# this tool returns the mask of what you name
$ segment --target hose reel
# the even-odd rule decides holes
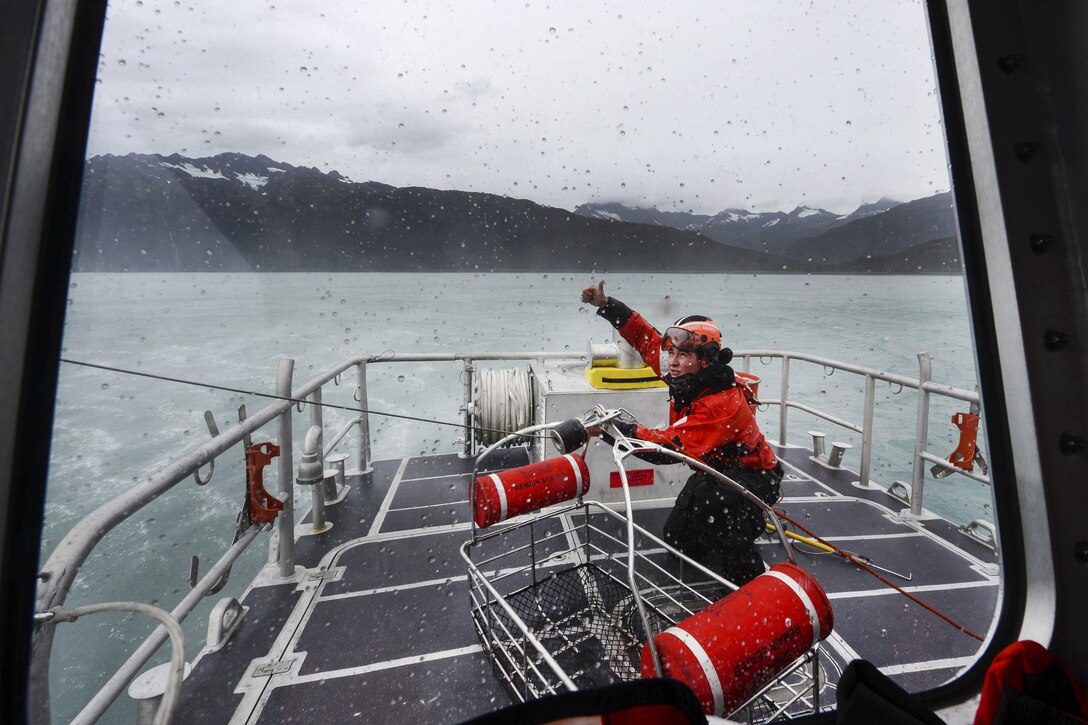
[[[527,368],[511,368],[507,369],[482,369],[477,371],[473,386],[473,417],[476,441],[485,446],[491,445],[509,433],[532,425],[532,412],[533,402],[531,377]],[[517,444],[516,439],[511,445]]]

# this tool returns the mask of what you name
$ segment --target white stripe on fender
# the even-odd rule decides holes
[[[583,480],[581,469],[577,462],[571,454],[567,454],[563,456],[570,464],[576,478],[576,487],[574,493],[575,496],[581,495]]]
[[[489,474],[489,478],[493,480],[500,504],[500,516],[498,520],[501,521],[505,520],[507,516],[508,507],[504,484],[500,478],[495,474]]]
[[[813,645],[820,641],[821,635],[819,618],[814,605],[808,594],[800,586],[794,579],[779,571],[771,570],[764,573],[770,575],[780,580],[788,585],[802,603],[807,611],[813,632]]]
[[[675,626],[667,629],[661,634],[666,635],[671,635],[680,640],[697,660],[709,684],[714,704],[714,714],[719,717],[724,715],[724,699],[721,682],[710,658],[701,644],[695,637],[686,631]]]

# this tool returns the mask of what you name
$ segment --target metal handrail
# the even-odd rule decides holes
[[[74,526],[59,544],[42,569],[43,582],[39,589],[38,612],[61,605],[68,592],[76,572],[94,546],[114,527],[137,512],[145,505],[239,442],[291,408],[292,400],[277,400],[256,414],[233,426],[183,456],[142,483],[136,485],[101,506]],[[427,353],[404,355],[395,353],[379,356],[353,356],[328,369],[291,392],[291,399],[304,400],[350,367],[380,363],[415,362],[569,359],[579,357],[568,352]],[[754,357],[777,358],[810,362],[916,389],[920,387],[919,380],[803,353],[766,350],[743,350],[736,356],[747,361]],[[923,387],[926,391],[977,403],[979,399],[977,392],[926,382]],[[787,407],[796,407],[801,404],[790,403],[786,394]],[[783,430],[779,440],[786,441]],[[364,418],[362,428],[369,429]]]
[[[106,502],[80,520],[61,540],[40,571],[36,611],[42,613],[64,605],[78,572],[96,546],[109,532],[159,497],[256,431],[275,420],[290,416],[295,401],[305,400],[331,381],[337,381],[344,371],[354,367],[359,371],[362,391],[361,409],[366,410],[365,373],[367,364],[397,362],[439,362],[443,361],[569,359],[579,356],[566,352],[497,352],[493,353],[445,353],[362,355],[350,357],[314,377],[298,388],[290,389],[290,370],[281,362],[277,392],[282,397],[290,390],[289,399],[276,400],[256,414],[234,425],[183,455],[145,480]],[[30,697],[36,721],[50,723],[49,666],[55,627],[44,619],[36,622],[32,652],[30,681]],[[280,425],[281,444],[288,443],[287,451],[281,458],[281,485],[289,493],[293,486],[290,449],[291,427]],[[293,575],[293,527],[281,530],[280,572],[289,564],[291,570],[285,576]],[[360,426],[360,470],[365,470],[364,462],[369,463],[369,424],[366,415]]]
[[[185,672],[184,636],[178,620],[172,614],[168,614],[159,608],[139,602],[110,602],[83,606],[70,610],[59,608],[50,611],[56,616],[51,621],[73,621],[88,614],[107,612],[131,612],[151,617],[161,622],[157,631],[163,631],[163,639],[169,636],[171,643],[171,658],[165,690],[154,717],[152,725],[169,725],[180,694],[180,689]],[[97,722],[97,716],[90,720],[85,720],[82,713],[71,722],[80,724]]]
[[[329,443],[326,444],[323,449],[323,458],[327,458],[335,449],[352,428],[362,423],[363,416],[361,415],[347,421],[336,434]]]
[[[126,686],[139,672],[142,667],[153,657],[170,633],[164,625],[156,628],[83,708],[70,725],[90,725],[96,722],[123,691]],[[230,567],[244,552],[255,539],[260,531],[266,528],[267,524],[253,524],[231,547],[186,596],[168,615],[179,624],[190,614]]]
[[[873,412],[875,405],[874,384],[877,380],[920,391],[916,421],[910,505],[912,515],[920,515],[922,511],[925,462],[931,462],[984,484],[991,484],[988,474],[977,474],[949,465],[926,450],[929,413],[929,395],[936,395],[961,400],[977,406],[981,403],[978,390],[969,390],[932,382],[929,378],[930,366],[928,353],[918,353],[920,374],[918,379],[804,353],[769,350],[741,350],[733,355],[743,362],[743,372],[749,372],[753,357],[761,360],[782,359],[781,394],[778,400],[768,399],[760,401],[766,405],[780,405],[779,426],[779,442],[784,445],[787,440],[787,410],[793,407],[861,435],[860,486],[868,486],[870,482],[870,465],[872,450]],[[789,400],[789,378],[790,362],[794,360],[816,364],[835,371],[839,370],[864,376],[866,383],[862,425],[851,423],[804,404]]]
[[[80,567],[107,533],[167,491],[271,421],[289,419],[294,402],[308,399],[319,404],[322,386],[330,382],[338,382],[343,371],[355,367],[360,385],[356,397],[362,414],[337,436],[338,443],[353,424],[359,426],[358,474],[370,471],[370,436],[365,374],[369,364],[403,362],[463,362],[464,414],[467,430],[471,430],[473,376],[479,361],[569,359],[581,357],[568,351],[540,352],[439,353],[363,355],[347,358],[292,391],[288,369],[285,388],[282,366],[278,394],[291,399],[275,401],[257,413],[222,432],[88,514],[65,535],[41,570],[36,611],[43,612],[63,606]],[[735,353],[748,370],[752,358],[780,358],[783,364],[781,400],[763,402],[780,405],[780,442],[786,443],[786,412],[791,406],[862,434],[862,485],[868,485],[873,403],[872,384],[876,379],[923,392],[919,407],[919,421],[928,413],[928,393],[979,404],[979,393],[803,353],[754,349]],[[795,360],[866,376],[865,423],[860,427],[789,399],[789,363]],[[49,720],[48,674],[54,627],[39,621],[35,634],[31,671],[31,696],[35,711],[44,722]],[[289,496],[293,486],[290,425],[280,424],[281,443],[288,443],[280,463],[281,485]],[[281,529],[280,566],[285,576],[293,575],[293,529]],[[935,458],[923,449],[915,455],[916,481],[924,461]],[[920,485],[916,494],[912,492],[912,508],[921,509],[922,499]],[[956,470],[975,480],[989,484],[989,477]],[[471,451],[474,442],[470,431],[465,440],[465,455]]]
[[[809,354],[789,351],[756,349],[735,351],[734,357],[745,360],[745,373],[752,358],[780,358],[809,362],[838,370],[864,375],[870,375],[877,379],[901,386],[917,389],[921,386],[918,379],[844,362]],[[970,402],[979,403],[979,392],[930,382],[925,382],[924,387],[929,391]]]
[[[143,482],[136,485],[103,504],[78,522],[60,542],[41,570],[42,583],[39,588],[37,612],[62,605],[78,570],[96,544],[116,526],[139,511],[144,506],[190,476],[194,472],[291,408],[293,401],[304,399],[351,367],[371,363],[477,360],[523,360],[573,358],[571,352],[516,353],[497,353],[388,355],[383,357],[357,356],[348,359],[326,370],[292,392],[289,400],[277,400],[256,414],[233,426],[184,455]]]

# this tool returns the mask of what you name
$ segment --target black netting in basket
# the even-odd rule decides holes
[[[506,597],[506,601],[567,675],[579,687],[598,686],[640,677],[640,655],[645,636],[630,587],[607,574],[594,564],[584,564],[549,576],[536,584]],[[493,632],[500,637],[505,635],[499,623],[516,636],[521,632],[501,607],[492,602],[490,614]],[[662,618],[653,608],[646,607],[651,629],[658,632],[662,627]],[[543,671],[547,666],[539,655],[533,653],[531,660]]]

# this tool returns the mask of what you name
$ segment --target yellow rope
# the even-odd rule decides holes
[[[789,538],[806,544],[813,547],[829,553],[834,553],[837,551],[832,547],[808,537],[802,536],[786,529],[785,535]],[[776,533],[778,529],[770,523],[766,523],[766,530]]]

